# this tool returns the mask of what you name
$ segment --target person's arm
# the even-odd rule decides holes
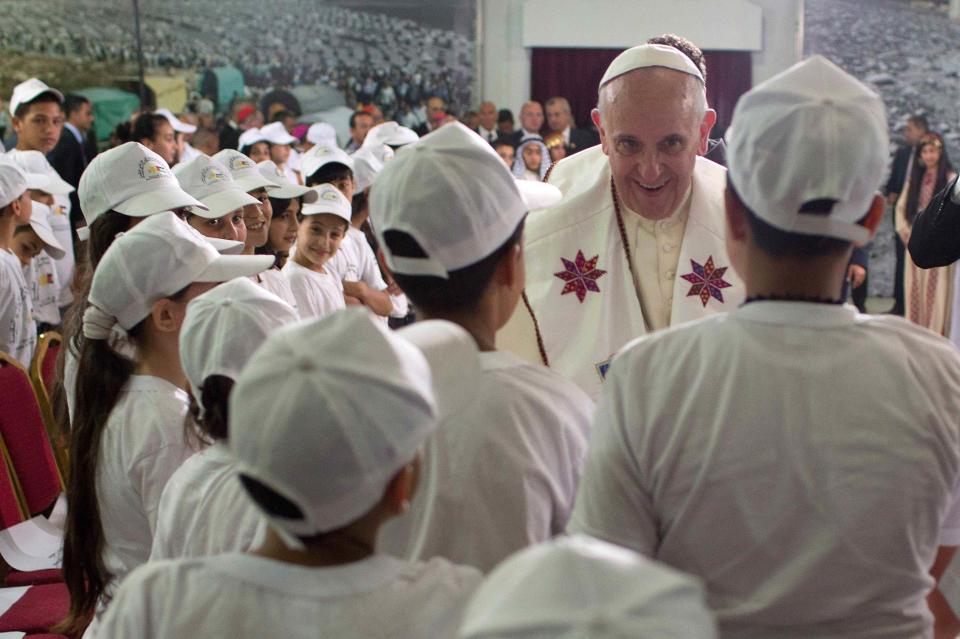
[[[924,211],[918,214],[913,223],[907,247],[913,260],[920,268],[928,268],[946,266],[960,259],[960,200],[957,193],[957,181],[953,180],[940,192],[934,197]],[[897,219],[898,231],[900,227],[900,204],[898,203]]]
[[[847,278],[850,283],[851,289],[855,289],[860,287],[866,279],[869,261],[869,245],[859,246],[854,248],[848,268]]]
[[[392,309],[392,304],[386,290],[376,290],[369,286],[363,282],[357,282],[343,281],[343,289],[345,298],[353,297],[376,313],[381,316],[388,316]]]

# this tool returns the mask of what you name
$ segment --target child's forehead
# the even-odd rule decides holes
[[[344,229],[349,225],[344,219],[337,215],[328,213],[317,213],[319,214],[306,215],[301,222],[314,225],[319,225],[325,228],[340,228]]]

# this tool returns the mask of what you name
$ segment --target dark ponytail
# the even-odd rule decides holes
[[[199,440],[202,445],[210,445],[218,441],[226,441],[228,434],[229,398],[234,386],[234,379],[221,375],[211,375],[205,379],[200,390],[203,408],[191,392],[189,415],[185,425],[186,434],[188,441],[191,436]]]
[[[99,601],[112,577],[105,566],[103,555],[105,541],[96,488],[102,434],[121,391],[134,371],[135,363],[112,349],[107,340],[87,339],[80,341],[79,368],[77,379],[75,412],[70,435],[71,462],[67,488],[68,507],[63,552],[63,575],[70,597],[70,613],[55,631],[72,637],[81,635],[94,616]],[[129,333],[134,338],[142,323]]]

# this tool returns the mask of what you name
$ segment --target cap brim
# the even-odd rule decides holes
[[[221,217],[246,205],[254,205],[259,204],[259,200],[251,196],[244,191],[237,189],[231,189],[222,191],[201,199],[201,201],[209,210],[196,209],[193,213],[203,218],[212,219]]]
[[[272,192],[281,186],[261,176],[251,176],[239,178],[234,177],[234,183],[236,188],[247,193],[254,190],[265,189]]]
[[[238,255],[242,254],[244,247],[244,242],[204,236],[205,240],[223,255]]]
[[[289,135],[283,137],[279,137],[269,138],[268,140],[271,144],[278,145],[291,145],[297,142],[297,138]]]
[[[39,238],[45,245],[46,252],[55,260],[61,260],[65,255],[65,251],[54,235],[51,229],[40,224],[34,224],[30,223],[30,228],[36,233]]]
[[[180,189],[167,187],[139,194],[111,208],[118,212],[133,217],[146,217],[158,213],[186,207],[195,207],[206,210],[207,206]]]
[[[270,196],[275,198],[284,199],[289,199],[303,197],[305,203],[312,203],[316,201],[318,197],[318,193],[312,188],[299,185],[289,184],[278,185],[278,188],[270,191]]]
[[[24,171],[25,178],[27,189],[36,190],[41,190],[47,192],[47,188],[49,185],[50,180],[48,176],[43,174]]]
[[[224,282],[240,277],[249,277],[269,269],[274,263],[275,257],[271,255],[227,255],[221,254],[218,259],[211,263],[203,272],[193,279],[194,282]]]
[[[60,178],[52,175],[42,175],[43,185],[35,187],[39,190],[55,195],[67,195],[75,191],[74,187]]]
[[[552,207],[561,201],[563,197],[562,192],[555,186],[547,183],[522,180],[516,180],[515,183],[528,212]]]
[[[184,123],[181,121],[177,120],[178,124],[171,123],[172,128],[177,132],[184,133],[195,133],[197,129],[196,126]]]

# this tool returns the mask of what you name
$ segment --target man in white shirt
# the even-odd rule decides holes
[[[840,297],[853,245],[869,242],[883,214],[883,200],[878,194],[889,141],[883,102],[875,93],[818,55],[756,87],[738,102],[727,138],[730,171],[726,199],[728,253],[747,286],[748,299],[740,309],[635,341],[614,361],[597,415],[590,452],[570,528],[626,546],[703,579],[723,637],[930,637],[932,618],[925,599],[960,541],[960,357],[946,340],[893,316],[861,316]]]
[[[451,123],[415,143],[385,166],[371,192],[371,218],[386,266],[424,319],[446,321],[416,324],[406,331],[429,355],[443,424],[426,448],[421,492],[411,506],[411,516],[388,527],[380,538],[385,550],[414,559],[437,555],[487,571],[517,549],[546,540],[563,531],[570,514],[586,446],[592,401],[571,382],[554,372],[495,349],[494,335],[518,303],[523,283],[522,232],[527,212],[555,203],[561,195],[556,188],[541,183],[516,181],[490,146],[461,123]]]

